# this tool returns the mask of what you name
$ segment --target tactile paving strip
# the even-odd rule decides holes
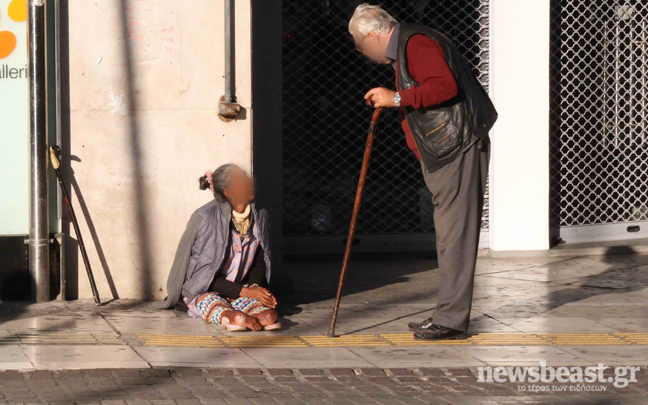
[[[559,334],[489,333],[471,334],[465,339],[436,341],[416,340],[411,333],[404,334],[344,335],[334,338],[329,338],[323,335],[305,336],[279,335],[271,336],[267,335],[253,336],[206,336],[139,334],[138,338],[144,346],[195,347],[226,347],[233,348],[278,347],[300,348],[317,347],[383,346],[469,345],[490,346],[550,346],[609,345],[648,345],[648,333],[585,334]]]
[[[440,341],[433,341],[419,340],[415,340],[412,333],[407,333],[403,334],[385,334],[379,335],[392,345],[397,346],[409,346],[432,345],[469,345],[472,343],[467,339],[448,340]]]
[[[302,336],[302,339],[306,341],[311,347],[334,347],[357,346],[387,346],[391,343],[383,339],[382,340],[382,335],[345,335],[334,338],[329,338],[326,336]]]
[[[146,346],[187,347],[225,347],[224,344],[213,336],[205,336],[170,334],[139,334],[138,336]]]
[[[616,333],[615,336],[617,336],[633,344],[642,345],[648,345],[648,333]]]
[[[476,334],[470,337],[467,340],[476,345],[510,345],[517,346],[540,345],[547,345],[549,342],[543,338],[543,335],[531,334],[525,334],[521,333],[517,334],[489,333],[484,333],[482,334]]]
[[[0,333],[0,346],[5,345],[13,345],[20,344],[20,340],[17,336],[6,333],[2,333],[1,335]]]
[[[17,344],[36,345],[95,345],[99,344],[108,345],[125,345],[126,343],[122,341],[118,335],[114,333],[71,332],[67,331],[33,331],[25,333],[8,333],[0,334],[0,345],[13,345]]]
[[[576,346],[583,345],[623,345],[632,344],[632,342],[623,339],[618,336],[607,334],[546,334],[542,336],[555,345],[561,346],[562,345],[572,345]]]
[[[285,335],[281,335],[271,336],[264,335],[260,336],[228,336],[218,337],[219,340],[223,342],[226,347],[237,348],[260,347],[308,347],[308,344],[297,336]]]

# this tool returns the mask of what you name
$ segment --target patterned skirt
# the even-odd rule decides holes
[[[187,304],[189,309],[189,315],[195,317],[199,317],[209,322],[221,324],[224,312],[228,310],[239,311],[249,315],[255,315],[271,309],[266,307],[259,301],[255,299],[246,297],[241,297],[233,299],[222,297],[212,291],[196,296],[192,301]]]

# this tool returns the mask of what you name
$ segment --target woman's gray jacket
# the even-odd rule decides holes
[[[171,309],[175,307],[182,295],[190,301],[194,297],[207,291],[217,272],[224,260],[229,245],[231,214],[232,207],[229,203],[213,200],[195,211],[190,218],[185,231],[180,241],[167,282],[167,297],[164,301],[153,304],[158,308]],[[270,234],[268,213],[265,209],[258,207],[252,202],[251,209],[255,224],[258,228],[259,241],[264,253],[264,258],[266,265],[266,280],[270,282],[271,266]]]

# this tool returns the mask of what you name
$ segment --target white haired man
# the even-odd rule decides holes
[[[435,30],[423,26],[398,22],[379,6],[361,4],[356,9],[349,23],[349,30],[355,41],[357,50],[377,63],[391,64],[395,71],[395,91],[383,87],[370,89],[365,96],[367,103],[375,107],[398,107],[407,144],[420,161],[425,182],[432,194],[440,282],[437,305],[431,317],[422,322],[409,324],[415,338],[426,340],[455,339],[465,337],[469,324],[484,194],[490,156],[488,133],[497,118],[497,113],[487,93],[473,75],[470,67],[457,48],[446,36]]]

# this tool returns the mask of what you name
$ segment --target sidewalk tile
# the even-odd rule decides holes
[[[348,349],[376,367],[384,368],[407,367],[473,367],[485,365],[484,363],[458,350],[454,347],[427,346],[423,347],[420,346],[416,347],[376,347],[368,348],[356,347]]]
[[[299,368],[303,367],[316,368],[343,367],[371,367],[370,363],[364,360],[345,348],[247,348],[242,351],[260,363],[263,367],[272,368]]]
[[[219,335],[221,334],[215,326],[201,319],[170,317],[157,318],[147,317],[121,316],[117,314],[106,315],[107,321],[121,333],[132,333],[136,334],[141,333],[174,334],[203,335]]]
[[[10,320],[3,323],[2,328],[12,333],[21,333],[50,332],[62,332],[66,331],[77,332],[114,332],[110,326],[102,317],[94,315],[85,317],[79,316],[57,315],[49,315],[45,316],[39,316]]]
[[[0,345],[0,370],[22,370],[33,369],[33,367],[29,360],[18,345]]]
[[[620,332],[638,332],[648,333],[648,317],[643,316],[639,317],[633,314],[629,317],[627,313],[630,308],[620,308],[620,312],[626,311],[625,317],[601,318],[596,320],[599,324],[607,326]],[[640,310],[646,311],[643,313],[648,313],[648,307],[644,307]]]
[[[135,351],[131,348],[126,346],[96,345],[49,345],[45,346],[27,345],[23,345],[22,348],[29,359],[37,369],[74,369],[97,368],[145,368],[149,367],[147,363],[139,357]]]
[[[481,258],[477,260],[476,270],[476,274],[486,274],[499,273],[512,270],[519,271],[523,269],[536,268],[552,263],[564,261],[570,259],[565,257],[534,257],[532,258],[511,258],[493,259]]]
[[[134,350],[143,358],[154,367],[161,366],[194,367],[247,367],[260,368],[260,364],[238,349],[222,348],[184,348],[162,347],[134,347]]]
[[[589,365],[592,363],[575,355],[562,350],[562,347],[542,346],[499,346],[495,349],[485,346],[461,346],[456,349],[481,361],[490,365],[539,365],[539,361],[547,361],[547,364],[551,365],[558,364]]]
[[[627,345],[625,346],[581,346],[577,347],[571,346],[561,346],[561,349],[567,352],[591,362],[595,364],[602,363],[606,365],[646,365],[648,357],[648,346],[641,346]]]
[[[614,333],[618,330],[601,324],[592,319],[587,319],[580,317],[553,317],[547,314],[520,319],[506,318],[506,314],[502,317],[497,317],[497,320],[525,333]],[[497,315],[497,311],[493,311],[488,313]]]

